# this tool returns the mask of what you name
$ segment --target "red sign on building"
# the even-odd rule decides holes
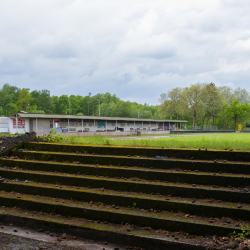
[[[18,128],[25,128],[25,120],[18,120]],[[17,128],[16,125],[16,119],[13,119],[13,128]]]

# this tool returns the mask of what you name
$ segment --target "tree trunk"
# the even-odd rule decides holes
[[[197,129],[196,128],[196,112],[194,112],[193,119],[193,130]]]

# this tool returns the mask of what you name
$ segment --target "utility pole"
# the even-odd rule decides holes
[[[97,101],[99,101],[99,117],[100,115],[100,100],[98,98]]]
[[[91,93],[90,91],[88,94],[89,99],[88,97],[88,117],[89,115],[89,106]]]

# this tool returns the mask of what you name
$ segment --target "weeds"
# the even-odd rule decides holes
[[[47,135],[45,135],[38,137],[39,142],[40,141],[47,142],[60,142],[58,143],[66,142],[66,138],[61,135],[56,133],[56,129],[52,129],[52,132]]]
[[[242,232],[238,233],[237,234],[234,230],[233,234],[235,238],[238,238],[239,237],[243,239],[245,238],[249,238],[250,234],[250,226],[248,225],[245,226],[245,228],[242,224],[241,227]]]

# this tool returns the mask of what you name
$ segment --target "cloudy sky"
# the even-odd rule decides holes
[[[142,103],[157,104],[160,95],[175,87],[184,87],[199,82],[213,82],[218,86],[225,85],[235,88],[240,87],[250,90],[250,0],[211,0],[207,1],[193,0],[56,0],[31,1],[27,0],[0,0],[0,89],[4,83],[33,90],[49,89],[52,95],[72,94],[77,95],[86,95],[90,92],[94,94],[108,92],[115,94],[123,100],[136,101]]]

